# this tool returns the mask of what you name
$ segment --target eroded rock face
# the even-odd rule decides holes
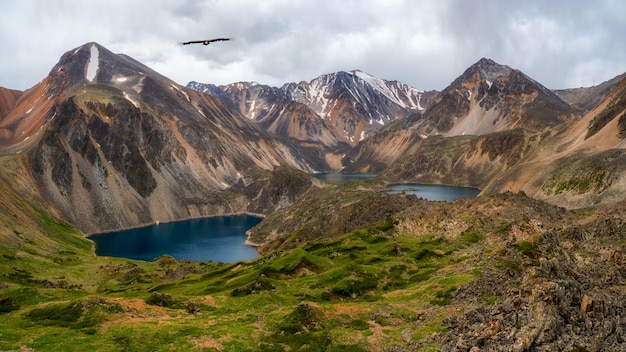
[[[446,320],[450,330],[440,336],[446,350],[459,351],[474,348],[487,351],[564,351],[569,350],[604,351],[623,351],[626,347],[626,336],[623,331],[626,326],[626,295],[620,285],[626,277],[626,267],[623,262],[625,250],[610,250],[604,255],[587,257],[584,261],[577,259],[563,247],[555,234],[545,234],[542,240],[543,251],[550,247],[554,257],[542,256],[537,259],[534,265],[521,272],[510,271],[510,276],[497,271],[485,273],[478,281],[458,290],[454,299],[472,301],[463,315],[451,317]],[[496,304],[489,306],[480,301],[480,297],[498,297]]]
[[[159,154],[164,147],[158,138],[159,132],[155,130],[151,138],[147,138],[142,132],[152,133],[148,127],[145,132],[143,126],[148,126],[149,121],[143,121],[149,119],[148,115],[142,115],[139,110],[127,102],[126,104],[100,106],[92,104],[94,111],[87,126],[90,136],[100,149],[108,162],[128,181],[129,185],[143,197],[147,197],[153,192],[157,185],[146,160],[140,151],[140,148],[148,151],[152,155]],[[95,114],[99,107],[106,109],[108,117],[112,123],[105,123],[100,116]],[[159,164],[171,161],[165,158],[157,163],[153,156],[153,167],[159,168]],[[90,137],[83,142],[91,144]],[[76,149],[87,148],[83,145]]]
[[[88,43],[65,54],[43,82],[26,97],[35,99],[21,104],[11,121],[12,130],[7,142],[0,141],[3,153],[16,154],[27,151],[29,169],[23,173],[32,175],[32,179],[19,181],[30,184],[26,188],[63,218],[86,232],[97,232],[161,221],[248,211],[250,204],[256,209],[272,209],[269,204],[261,205],[248,199],[237,185],[247,186],[256,182],[247,178],[247,174],[287,166],[309,171],[329,169],[324,152],[312,146],[302,146],[288,138],[274,138],[219,99],[184,88],[126,56],[114,54],[96,43]],[[47,97],[46,104],[38,104],[41,96]],[[21,139],[14,143],[17,134]]]

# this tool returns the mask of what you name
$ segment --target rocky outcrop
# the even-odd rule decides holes
[[[536,258],[525,258],[532,263],[519,272],[508,270],[509,274],[489,270],[477,281],[453,293],[453,300],[469,302],[463,315],[446,318],[445,323],[450,329],[439,337],[446,350],[455,351],[559,351],[575,350],[588,351],[623,351],[626,347],[626,295],[620,286],[626,276],[625,249],[612,249],[602,246],[601,255],[592,255],[582,258],[572,254],[572,243],[586,247],[580,242],[560,240],[561,234],[547,233],[541,239]],[[496,303],[490,306],[484,304],[484,297],[496,297]]]

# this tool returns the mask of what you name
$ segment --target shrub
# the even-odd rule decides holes
[[[442,255],[428,248],[420,248],[415,254],[415,259],[417,260],[421,260],[430,257],[441,257]]]
[[[435,295],[435,299],[431,300],[430,303],[436,305],[443,306],[447,305],[451,303],[451,292],[455,291],[457,287],[453,286],[445,290],[437,291]]]
[[[463,233],[459,238],[461,242],[469,244],[476,243],[484,239],[484,235],[479,232],[475,231],[470,231]]]
[[[176,304],[176,300],[170,295],[157,292],[153,292],[152,294],[146,301],[147,304],[160,306],[165,307],[170,307]]]
[[[356,330],[368,330],[370,326],[366,321],[359,319],[355,319],[348,323],[348,327],[353,329]]]
[[[523,241],[516,244],[516,248],[517,248],[519,252],[528,257],[534,259],[538,257],[538,247],[536,242]]]
[[[0,314],[6,313],[19,309],[19,305],[15,300],[10,297],[0,297]]]
[[[286,317],[285,324],[280,327],[281,330],[289,333],[293,333],[313,331],[317,330],[323,327],[324,318],[322,313],[317,309],[305,302],[302,302],[295,308],[293,312]]]
[[[83,313],[83,307],[77,301],[72,303],[64,304],[53,304],[40,308],[33,309],[28,313],[28,317],[33,321],[44,322],[53,325],[57,325],[66,327],[70,327],[80,319]]]

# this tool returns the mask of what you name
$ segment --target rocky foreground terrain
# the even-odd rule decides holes
[[[446,351],[618,351],[626,349],[625,323],[626,225],[624,219],[626,204],[621,203],[612,207],[571,211],[531,199],[522,193],[487,196],[448,203],[434,203],[417,199],[413,196],[392,196],[374,193],[355,200],[353,194],[342,192],[331,198],[340,205],[317,198],[318,203],[299,204],[268,219],[251,231],[251,239],[261,242],[265,238],[271,238],[265,247],[272,253],[278,249],[306,247],[308,242],[361,228],[375,228],[387,223],[390,228],[382,232],[388,238],[430,236],[441,241],[464,242],[463,249],[451,252],[431,250],[420,255],[445,257],[451,255],[450,262],[430,277],[436,281],[449,283],[440,285],[435,299],[426,304],[411,299],[402,303],[415,311],[416,321],[392,323],[403,327],[403,342],[382,351],[418,351],[433,348]],[[416,340],[411,334],[415,327],[428,325],[437,320],[439,331]],[[393,248],[395,255],[412,262],[411,249],[398,245]],[[376,313],[393,320],[401,318],[394,316],[392,305]],[[273,222],[277,217],[290,219],[291,228],[283,228]],[[450,286],[458,277],[472,277],[465,284]],[[383,297],[405,293],[405,289],[387,293]]]

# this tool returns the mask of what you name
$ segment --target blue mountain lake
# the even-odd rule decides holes
[[[480,193],[480,189],[476,188],[446,185],[409,183],[407,184],[395,184],[387,185],[388,189],[387,193],[392,194],[403,193],[412,194],[425,199],[433,201],[446,201],[450,202],[463,197],[469,197],[467,198],[475,197]]]
[[[196,261],[209,261],[229,263],[239,261],[253,259],[259,255],[255,248],[245,245],[246,231],[258,224],[263,218],[250,215],[233,215],[187,220],[161,224],[90,236],[90,239],[96,243],[96,254],[100,256],[109,256],[151,261],[165,253],[179,259],[185,259]]]
[[[185,259],[196,261],[209,261],[229,263],[256,258],[259,254],[256,249],[245,244],[246,232],[262,221],[261,217],[249,215],[231,215],[179,221],[89,236],[96,244],[96,254],[100,256],[109,256],[151,261],[165,253],[179,259]],[[475,188],[444,185],[422,184],[393,184],[388,186],[388,193],[402,193],[413,194],[424,199],[436,201],[451,201],[463,197],[476,197],[481,190]],[[352,179],[359,179],[375,177],[371,174],[340,174],[336,173],[322,176],[332,182],[342,183]]]

